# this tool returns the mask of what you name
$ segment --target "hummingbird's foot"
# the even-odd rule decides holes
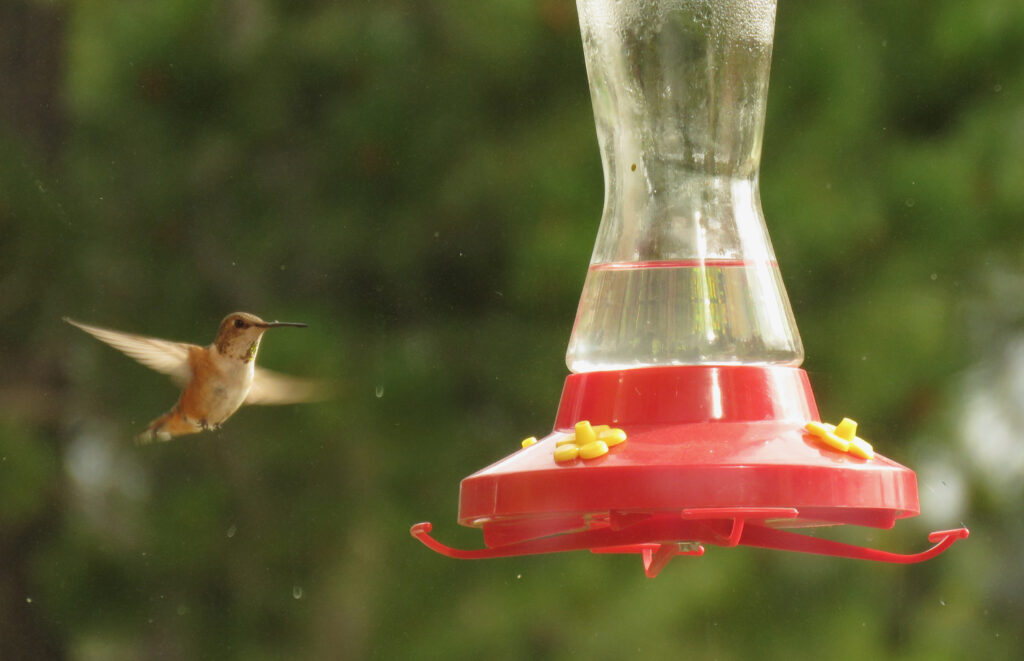
[[[156,440],[165,442],[171,440],[172,436],[170,433],[162,428],[148,428],[134,438],[136,445],[146,445]]]
[[[218,430],[222,427],[222,423],[211,423],[205,419],[201,419],[197,423],[202,431],[214,431]]]

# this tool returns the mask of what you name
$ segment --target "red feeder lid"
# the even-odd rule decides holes
[[[896,562],[915,562],[934,556],[968,533],[965,529],[933,534],[936,547],[918,555],[898,555],[786,532],[782,528],[843,524],[890,528],[896,519],[919,514],[916,479],[912,470],[877,454],[868,460],[829,446],[803,428],[819,418],[806,373],[799,368],[749,366],[679,366],[574,374],[567,377],[553,432],[545,438],[462,480],[458,523],[482,528],[487,549],[460,552],[430,538],[430,524],[416,524],[411,533],[436,551],[456,557],[490,557],[577,549],[642,553],[647,574],[653,577],[674,554],[703,554],[703,543],[730,546],[740,544]],[[554,450],[574,433],[577,422],[621,428],[628,439],[597,458],[555,461]]]

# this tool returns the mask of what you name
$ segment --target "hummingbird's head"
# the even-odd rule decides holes
[[[242,312],[235,312],[225,317],[221,322],[215,342],[215,346],[221,355],[249,362],[255,359],[263,333],[269,328],[290,326],[295,327],[305,327],[307,324],[286,322],[267,322],[253,314]]]

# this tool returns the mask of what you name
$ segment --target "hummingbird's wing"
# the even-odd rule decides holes
[[[192,374],[189,362],[190,347],[199,348],[195,345],[153,338],[90,326],[65,317],[65,321],[79,328],[148,367],[171,377],[174,382],[183,386],[191,379]]]
[[[319,381],[293,377],[255,366],[252,386],[244,402],[248,405],[267,405],[299,403],[324,400],[329,396],[327,384]]]

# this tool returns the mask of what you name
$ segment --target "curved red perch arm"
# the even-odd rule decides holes
[[[932,558],[942,553],[958,540],[967,538],[969,534],[968,528],[962,528],[932,532],[927,539],[935,545],[928,550],[914,554],[901,554],[872,549],[760,526],[746,526],[739,544],[750,546],[884,562],[906,564],[921,562]]]

